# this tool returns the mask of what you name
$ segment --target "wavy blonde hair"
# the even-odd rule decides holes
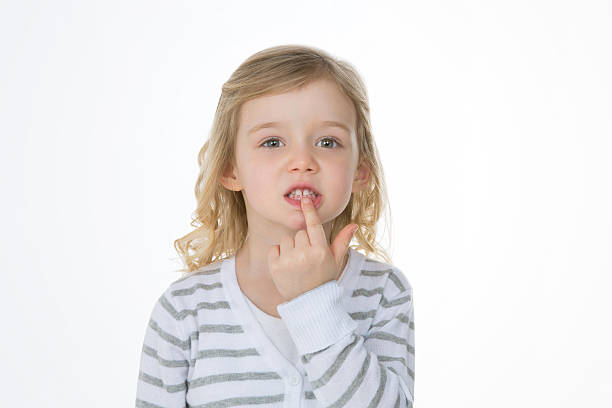
[[[200,150],[198,156],[199,174],[194,188],[198,207],[192,215],[191,225],[197,229],[174,241],[174,245],[184,265],[179,271],[185,276],[209,264],[231,257],[242,247],[248,233],[245,203],[241,192],[227,189],[218,181],[228,163],[235,163],[235,145],[240,107],[247,101],[267,94],[280,93],[298,89],[317,79],[326,78],[332,79],[343,93],[352,100],[357,114],[356,133],[359,149],[359,163],[365,163],[371,171],[367,186],[361,191],[353,193],[344,211],[333,220],[329,243],[348,223],[356,223],[359,227],[353,236],[358,245],[351,245],[355,250],[364,249],[366,256],[392,263],[385,249],[376,242],[377,223],[385,206],[391,216],[383,170],[370,126],[369,105],[366,88],[356,69],[349,63],[335,58],[324,51],[316,48],[298,45],[282,45],[265,49],[251,56],[240,65],[223,85],[209,137]]]

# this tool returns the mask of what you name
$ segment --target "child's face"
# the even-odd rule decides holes
[[[355,129],[356,113],[351,100],[339,91],[335,83],[325,78],[313,82],[300,90],[274,95],[266,95],[246,102],[240,110],[238,131],[235,148],[237,168],[231,169],[234,178],[230,188],[227,177],[222,184],[235,191],[242,190],[247,210],[249,232],[274,234],[275,231],[294,234],[298,229],[306,229],[305,220],[299,207],[292,206],[284,196],[294,184],[303,182],[310,183],[322,197],[316,209],[323,225],[330,222],[346,208],[352,192],[360,191],[366,184],[369,174],[365,165],[358,167],[358,148]],[[323,121],[336,121],[344,125],[347,129],[322,124]],[[251,130],[256,126],[269,122],[281,122],[275,126]]]

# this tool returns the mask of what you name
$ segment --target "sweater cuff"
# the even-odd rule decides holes
[[[359,326],[345,310],[342,304],[344,289],[338,285],[336,280],[331,280],[287,302],[282,303],[277,306],[277,310],[288,330],[300,355],[319,351],[332,345],[355,330]]]

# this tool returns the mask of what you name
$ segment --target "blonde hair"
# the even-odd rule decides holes
[[[330,235],[330,243],[348,223],[356,223],[359,227],[354,235],[357,245],[351,245],[355,250],[363,249],[368,257],[379,257],[383,262],[391,263],[391,259],[385,250],[376,241],[377,224],[384,206],[390,211],[382,166],[370,127],[369,106],[366,88],[357,71],[350,63],[336,59],[322,50],[312,47],[297,45],[282,45],[265,49],[252,55],[240,65],[223,85],[209,137],[200,150],[198,157],[199,172],[195,188],[197,208],[192,215],[191,225],[197,229],[174,241],[174,245],[186,268],[178,270],[185,276],[211,263],[231,257],[242,247],[248,233],[245,203],[241,192],[227,189],[218,181],[228,163],[235,163],[235,145],[240,107],[247,101],[266,94],[281,93],[300,88],[317,79],[326,78],[332,79],[343,93],[352,100],[357,114],[356,133],[359,149],[359,163],[365,163],[371,171],[367,186],[361,191],[353,193],[344,211],[333,220]]]

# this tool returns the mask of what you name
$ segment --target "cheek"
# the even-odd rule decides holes
[[[247,189],[250,195],[262,194],[280,187],[275,185],[275,181],[274,170],[269,163],[255,160],[249,160],[247,165],[242,168],[242,179],[245,189]]]
[[[326,168],[324,182],[329,195],[330,192],[335,195],[344,195],[346,190],[351,190],[352,186],[352,178],[350,163],[335,163]]]

